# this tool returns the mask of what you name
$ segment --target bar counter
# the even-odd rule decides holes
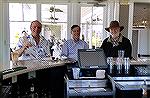
[[[13,68],[20,67],[26,67],[26,69],[21,70],[12,72],[8,74],[3,75],[3,79],[5,79],[9,78],[13,76],[19,75],[24,73],[28,73],[29,72],[38,70],[43,69],[54,67],[63,66],[67,64],[70,64],[75,62],[75,61],[71,59],[67,60],[59,60],[53,61],[55,60],[51,60],[48,58],[44,58],[46,59],[32,60],[21,60],[17,61],[15,65],[13,65]],[[147,60],[143,61],[145,60],[141,60],[135,61],[137,60],[131,60],[130,65],[133,66],[138,66],[136,67],[140,66],[144,67],[148,65],[150,65],[150,60]]]
[[[11,77],[26,73],[42,69],[45,69],[53,67],[65,66],[66,64],[70,64],[76,62],[73,60],[55,60],[57,61],[46,59],[41,59],[37,60],[20,60],[15,63],[15,65],[13,65],[13,68],[22,67],[26,67],[26,68],[21,70],[15,71],[13,73],[13,71],[7,74],[3,75],[3,79],[11,78]]]
[[[17,76],[17,82],[15,83],[11,83],[12,91],[12,95],[10,95],[14,97],[21,96],[21,97],[26,96],[24,95],[30,91],[31,84],[32,86],[33,82],[35,86],[35,90],[40,96],[40,93],[42,97],[41,91],[47,93],[51,92],[51,97],[46,97],[49,98],[67,98],[63,96],[64,94],[65,89],[63,88],[65,87],[64,82],[64,75],[66,72],[68,64],[69,65],[75,63],[75,61],[73,60],[56,60],[56,61],[48,59],[42,59],[38,60],[21,60],[17,61],[15,65],[12,66],[16,68],[19,67],[25,67],[25,69],[17,70],[18,71],[13,71],[9,73],[3,75],[3,80],[9,80],[9,82],[13,80],[12,77]],[[137,76],[142,73],[137,71],[142,70],[148,72],[148,67],[150,64],[150,60],[140,60],[134,61],[136,60],[131,60],[130,62],[131,68],[134,74],[136,72],[137,74],[128,75],[124,76],[125,75],[117,76],[111,76],[110,74],[111,79],[116,86],[116,98],[125,98],[129,96],[130,98],[130,95],[133,96],[133,93],[138,96],[142,96],[141,93],[141,85],[143,84],[143,80],[145,79],[149,82],[146,83],[150,84],[149,79],[150,81],[150,77],[148,75],[144,76],[140,75],[141,76]],[[36,73],[36,77],[32,79],[29,79],[29,73],[31,73],[34,72]],[[16,91],[20,91],[20,95],[17,95]],[[27,82],[22,82],[22,81],[26,81]],[[89,71],[91,70],[89,69],[88,69]],[[59,94],[57,93],[60,92]],[[146,71],[145,69],[146,67]]]
[[[4,94],[8,96],[10,97],[8,98],[19,98],[17,97],[25,98],[23,97],[27,98],[32,96],[38,94],[38,98],[42,98],[44,96],[47,98],[65,98],[64,95],[64,76],[66,72],[67,68],[67,66],[72,65],[70,64],[75,63],[75,61],[71,59],[63,60],[51,60],[47,58],[46,59],[34,60],[20,60],[15,63],[14,64],[12,69],[8,70],[9,72],[6,71],[5,75],[3,72],[3,83],[2,81],[3,86],[10,87],[10,90],[9,90],[11,94],[9,96],[9,92],[8,94],[2,93]],[[34,88],[34,91],[31,90],[31,88]]]

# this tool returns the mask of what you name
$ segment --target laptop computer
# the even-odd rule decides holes
[[[106,57],[104,53],[103,49],[99,48],[100,49],[78,49],[78,64],[80,68],[93,68],[106,69],[107,67]]]

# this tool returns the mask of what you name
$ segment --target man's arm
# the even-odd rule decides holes
[[[88,49],[89,47],[89,46],[85,41],[84,45],[84,49]]]
[[[19,56],[20,57],[26,49],[27,48],[23,47],[22,48],[15,50],[14,53],[17,53]]]
[[[50,51],[50,43],[46,40],[47,43],[45,47],[46,47],[45,53],[46,51],[46,56],[50,57],[51,56]]]
[[[19,57],[24,53],[26,49],[32,46],[32,44],[30,42],[26,41],[25,41],[21,38],[20,38],[16,48],[18,48],[13,52],[16,53],[20,56]]]
[[[63,45],[62,49],[61,56],[66,56],[67,58],[68,54],[68,50],[67,47],[68,45],[66,41]]]

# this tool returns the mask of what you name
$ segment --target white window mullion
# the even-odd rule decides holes
[[[41,21],[41,4],[36,4],[36,8],[37,16],[37,20]]]
[[[24,4],[22,2],[22,8],[21,6],[22,10],[22,21],[25,21],[24,16]]]

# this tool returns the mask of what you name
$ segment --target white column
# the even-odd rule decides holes
[[[37,20],[41,21],[41,4],[36,4],[36,8],[37,16]]]
[[[104,10],[103,19],[104,19],[103,24],[103,32],[102,41],[107,37],[107,33],[106,33],[105,29],[107,26],[107,22],[108,12],[107,14],[108,10],[108,7],[107,4],[105,8],[104,6]]]
[[[113,19],[114,21],[114,16],[115,12],[114,14],[115,2],[114,1],[110,1],[109,3],[108,1],[108,6],[107,6],[108,8],[107,13],[108,13],[107,18],[107,25],[108,27],[110,23]]]
[[[104,14],[104,28],[109,27],[109,25],[111,21],[114,20],[114,16],[116,19],[117,17],[114,12],[115,11],[115,1],[110,1],[107,4],[106,8],[104,10],[105,11],[105,14]],[[102,39],[105,39],[110,34],[106,32],[105,29],[104,29],[103,38]],[[117,9],[117,8],[116,9]],[[117,10],[116,10],[117,11]]]
[[[115,1],[114,6],[114,20],[119,20],[119,11],[120,5],[118,1]]]
[[[72,16],[71,14],[72,20],[72,25],[77,24],[75,25],[80,25],[80,21],[81,11],[80,7],[81,8],[79,3],[72,3],[72,11],[71,9]]]
[[[81,8],[79,3],[70,3],[68,6],[68,27],[67,32],[68,30],[67,35],[67,39],[70,39],[71,37],[71,26],[74,25],[80,25],[80,16],[81,12],[80,14],[81,10],[80,8]]]
[[[132,44],[132,33],[133,21],[133,17],[134,7],[134,3],[129,3],[129,11],[128,24],[128,37],[130,40]]]
[[[9,13],[8,9],[9,11],[9,6],[7,2],[7,0],[0,0],[0,16],[1,14],[0,20],[0,24],[1,22],[0,27],[0,70],[7,69],[9,68],[10,62],[9,63],[10,59],[10,55],[9,53],[10,51],[9,46],[10,48],[9,44],[10,40],[9,29],[9,19],[8,17]]]
[[[70,4],[72,3],[68,4],[68,10],[67,23],[67,30],[66,34],[67,32],[65,39],[66,37],[66,41],[67,40],[71,38],[71,34],[70,30],[71,26],[71,21],[72,17],[71,16],[71,12],[72,4]]]

